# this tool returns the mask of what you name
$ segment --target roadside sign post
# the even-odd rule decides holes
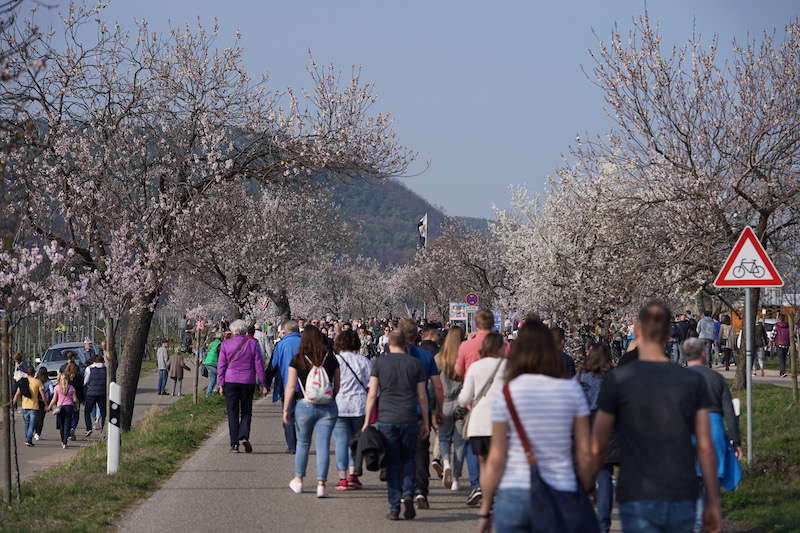
[[[714,286],[731,288],[736,287],[745,289],[744,330],[744,337],[746,357],[746,371],[747,455],[747,463],[750,467],[753,457],[752,414],[752,368],[754,315],[752,307],[752,288],[777,287],[783,286],[783,280],[765,250],[763,246],[751,228],[746,226],[724,263],[714,282]]]
[[[116,382],[112,382],[109,387],[109,408],[107,428],[108,428],[107,443],[107,474],[112,474],[117,472],[119,468],[120,454],[120,422],[121,412],[120,408],[121,396],[121,388]]]

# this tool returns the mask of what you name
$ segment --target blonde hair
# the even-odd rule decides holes
[[[435,360],[440,370],[448,378],[453,379],[456,377],[455,368],[458,356],[458,352],[463,336],[463,330],[457,326],[449,327],[449,329],[442,347],[440,351],[436,356]]]
[[[59,388],[62,395],[66,396],[68,392],[69,384],[69,379],[65,373],[59,373],[57,380],[57,384]]]

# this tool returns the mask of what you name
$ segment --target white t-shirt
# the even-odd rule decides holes
[[[339,364],[340,376],[340,387],[336,399],[339,417],[354,417],[363,416],[365,412],[367,393],[364,387],[368,387],[371,370],[371,363],[365,356],[351,352],[343,352],[336,355]]]
[[[589,415],[584,393],[576,380],[554,378],[538,374],[523,374],[510,382],[511,396],[535,455],[542,478],[555,489],[563,491],[576,491],[576,483],[572,452],[572,430],[575,417]],[[499,488],[511,488],[530,489],[530,468],[520,440],[510,416],[503,393],[500,389],[493,397],[492,408],[492,421],[508,423],[509,441],[507,462]]]

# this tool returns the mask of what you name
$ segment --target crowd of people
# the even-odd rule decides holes
[[[335,459],[335,491],[359,490],[364,468],[378,471],[387,485],[389,520],[410,520],[429,507],[431,476],[446,489],[465,492],[464,505],[479,508],[480,531],[529,531],[533,521],[547,519],[555,531],[610,531],[613,504],[617,501],[624,531],[720,531],[720,488],[733,489],[742,476],[738,461],[742,454],[738,423],[726,381],[711,365],[729,368],[741,339],[729,316],[705,312],[698,321],[688,312],[674,317],[665,304],[649,302],[633,321],[596,323],[593,331],[581,333],[585,356],[577,363],[567,352],[565,330],[534,315],[497,326],[492,312],[478,311],[469,335],[461,324],[443,325],[412,320],[286,320],[282,324],[220,321],[214,327],[188,320],[176,347],[165,340],[157,350],[158,394],[180,395],[189,351],[208,379],[205,395],[222,394],[226,401],[230,452],[252,453],[250,438],[254,396],[269,394],[281,407],[286,452],[294,456],[294,469],[287,485],[294,493],[315,492],[318,498],[327,498],[331,450]],[[87,437],[105,422],[106,368],[101,350],[96,354],[88,338],[81,353],[71,352],[53,381],[44,367],[36,370],[16,355],[13,403],[21,402],[26,446],[40,440],[46,412],[54,412],[63,448],[74,438],[83,406]],[[762,361],[767,347],[780,355],[789,344],[789,328],[782,314],[774,323],[772,338],[760,319],[755,330],[756,361]],[[313,482],[308,471],[312,439],[316,450]]]
[[[741,478],[739,426],[725,379],[709,367],[715,357],[723,365],[735,331],[724,316],[718,322],[708,314],[694,325],[683,314],[674,319],[666,305],[651,301],[640,310],[628,339],[627,325],[597,332],[578,365],[565,351],[565,330],[532,316],[496,330],[492,312],[479,311],[469,336],[459,324],[447,328],[410,319],[357,321],[287,320],[277,328],[237,320],[214,333],[201,358],[209,379],[208,394],[222,393],[227,404],[230,451],[251,453],[252,402],[257,388],[281,405],[286,452],[294,455],[294,470],[287,484],[294,493],[314,492],[319,499],[329,497],[330,451],[335,456],[336,492],[362,489],[363,468],[379,471],[387,485],[389,520],[410,520],[429,507],[431,474],[449,490],[466,490],[465,505],[479,508],[480,531],[530,531],[532,522],[547,513],[555,531],[610,531],[612,507],[616,498],[624,531],[720,531],[720,486],[732,490]],[[312,439],[316,450],[313,482],[308,467]],[[547,509],[536,508],[536,502],[549,501]]]
[[[58,370],[54,379],[50,379],[47,368],[43,365],[37,368],[26,361],[21,353],[14,353],[14,367],[12,381],[12,407],[20,406],[24,427],[24,444],[32,448],[43,436],[45,416],[50,411],[54,416],[62,447],[67,449],[69,442],[77,440],[76,431],[80,423],[82,406],[86,431],[83,437],[88,438],[94,431],[104,427],[106,411],[107,381],[107,370],[102,346],[96,353],[91,340],[86,339],[81,347],[76,350],[68,350],[63,354],[66,361]]]

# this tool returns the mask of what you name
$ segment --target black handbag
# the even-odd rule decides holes
[[[577,490],[573,492],[556,490],[547,484],[540,474],[535,456],[511,397],[509,384],[505,384],[503,392],[509,412],[527,457],[530,468],[530,498],[531,532],[536,533],[600,533],[599,525],[593,507],[580,482],[576,474],[576,484]]]

